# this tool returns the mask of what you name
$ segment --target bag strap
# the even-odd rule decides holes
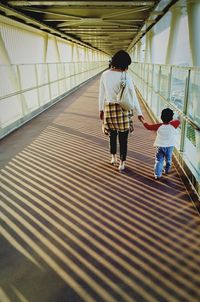
[[[124,72],[122,70],[121,76],[120,89],[121,89],[120,98],[121,100],[126,84],[126,73]],[[123,74],[125,73],[125,77],[123,77]]]
[[[122,71],[121,75],[121,79],[122,83],[124,80],[126,83],[127,78],[126,77],[126,72],[124,71]],[[124,78],[123,76],[124,74]]]

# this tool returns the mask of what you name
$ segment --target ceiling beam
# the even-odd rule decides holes
[[[139,7],[137,8],[128,8],[121,10],[116,11],[118,12],[114,11],[116,12],[113,11],[112,13],[108,13],[102,16],[102,17],[104,20],[110,18],[117,17],[125,15],[126,17],[129,14],[133,14],[133,13],[135,14],[139,12],[142,12],[149,9],[149,7]]]
[[[95,33],[99,33],[106,32],[104,33],[113,32],[127,32],[129,33],[138,32],[138,31],[131,28],[127,29],[102,29],[104,30],[98,29],[73,29],[75,28],[71,29],[67,28],[68,29],[63,29],[61,30],[65,32],[67,31],[73,33],[71,32],[76,33],[76,32],[79,33],[81,32],[86,33],[84,32],[88,33],[92,32]]]
[[[129,23],[116,22],[116,20],[109,20],[109,21],[105,19],[99,18],[82,18],[79,20],[66,20],[66,21],[61,23],[56,26],[59,27],[64,27],[74,25],[76,25],[76,21],[78,25],[78,23],[88,23],[99,22],[105,24],[105,27],[106,26],[110,26],[114,25],[119,26],[130,26],[130,25]],[[131,25],[131,26],[137,27],[137,25]],[[100,24],[101,25],[96,25],[97,27],[102,25]],[[143,22],[145,21],[143,20],[139,20]],[[96,26],[94,25],[89,25],[92,26]],[[106,25],[106,23],[107,23],[109,24]],[[45,19],[44,19],[45,21],[47,20]]]
[[[92,31],[111,30],[117,30],[126,31],[128,30],[132,32],[133,31],[138,31],[139,29],[139,27],[135,26],[125,26],[127,27],[119,26],[98,26],[92,25],[90,26],[79,26],[71,28],[72,27],[68,27],[58,28],[62,31],[63,30],[82,31],[86,31],[87,32],[91,30]]]
[[[36,8],[26,7],[24,8],[23,9],[23,10],[28,11],[36,12],[44,14],[54,15],[56,16],[69,18],[67,19],[73,21],[79,20],[83,20],[81,19],[83,18],[75,16],[66,14],[60,13],[55,12],[46,10],[44,9]]]
[[[99,39],[95,40],[83,39],[84,42],[98,43],[103,44],[101,45],[108,44],[108,45],[115,44],[113,45],[117,44],[121,45],[122,43],[120,41],[120,43],[117,41],[112,41],[98,40]],[[122,44],[127,44],[129,45],[131,42],[131,38],[130,40]]]
[[[78,22],[76,23],[82,22],[80,23],[86,22],[84,23],[91,22],[98,22],[98,21],[102,22],[102,19],[100,18],[81,18],[78,20],[68,20],[65,22],[61,22],[63,23],[58,24],[58,27],[64,27],[69,25],[71,21],[72,22]]]
[[[145,20],[141,19],[116,19],[102,18],[103,21],[110,22],[116,22],[114,21],[119,22],[123,21],[130,22],[142,22]]]
[[[84,20],[83,22],[80,18],[80,20],[73,20],[66,22],[58,24],[57,27],[61,29],[67,27],[74,25],[73,26],[75,25],[76,26],[84,22]]]
[[[120,2],[114,1],[7,1],[9,5],[16,6],[34,6],[32,5],[55,6],[82,6],[80,7],[87,6],[105,6],[109,7],[112,6],[116,7],[133,6],[151,6],[155,4],[155,1],[118,1]]]
[[[109,23],[112,22],[144,22],[144,19],[111,19],[101,18],[103,19],[99,19],[101,20]],[[67,22],[74,21],[74,19],[66,19],[68,18],[66,14],[66,18],[56,18],[55,16],[55,19],[51,18],[44,18],[44,21],[51,22],[55,21],[57,22],[62,21],[66,21],[66,23],[67,25]]]

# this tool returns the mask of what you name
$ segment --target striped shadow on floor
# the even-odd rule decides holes
[[[154,135],[144,130],[137,120],[134,133],[130,138],[129,151],[126,173],[119,173],[117,169],[109,164],[108,144],[107,139],[101,132],[96,109],[96,102],[98,91],[98,81],[86,86],[82,94],[62,112],[29,144],[14,156],[1,171],[1,175],[2,247],[3,262],[0,274],[1,284],[0,294],[4,301],[53,302],[68,301],[75,302],[150,301],[189,302],[200,301],[200,219],[174,167],[170,175],[161,182],[156,182],[152,176],[154,150],[152,146]]]

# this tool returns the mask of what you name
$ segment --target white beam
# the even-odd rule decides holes
[[[181,18],[181,11],[179,6],[173,6],[171,9],[172,16],[171,17],[170,28],[170,32],[169,36],[167,52],[166,57],[165,64],[173,64],[174,62],[174,56],[177,46],[178,48],[177,42],[177,38],[179,31],[180,24]]]
[[[55,16],[64,17],[69,18],[67,19],[73,21],[78,20],[82,20],[82,18],[80,17],[75,16],[61,13],[54,12],[44,9],[36,8],[27,7],[23,8],[23,10],[35,12],[46,14],[54,15]]]
[[[135,8],[127,9],[127,8],[122,10],[118,10],[116,13],[116,11],[108,14],[103,15],[102,17],[104,20],[110,18],[117,17],[125,15],[126,18],[128,14],[134,14],[132,13],[136,14],[136,13],[144,11],[148,9],[150,7],[138,7],[140,8]]]
[[[94,29],[92,30],[98,29],[96,30],[105,29],[115,29],[128,30],[126,29],[130,30],[134,29],[136,30],[140,28],[138,26],[134,26],[126,25],[128,26],[112,25],[109,26],[105,25],[97,25],[99,26],[93,25],[88,26],[84,25],[80,25],[82,26],[77,26],[76,29],[81,29],[79,30],[84,29],[84,30],[87,29]],[[65,28],[70,28],[68,27],[67,27]]]
[[[190,1],[187,3],[188,17],[189,35],[191,52],[192,56],[193,64],[195,66],[200,66],[200,35],[199,31],[200,27],[200,2]]]
[[[62,31],[66,31],[66,30],[70,32],[85,32],[87,33],[92,32],[96,33],[97,31],[98,33],[105,32],[111,32],[109,31],[116,32],[130,32],[130,33],[134,32],[138,32],[137,29],[131,28],[123,28],[119,29],[121,28],[114,29],[116,28],[106,29],[104,28],[103,30],[94,28],[87,28],[89,29],[85,28],[80,29],[78,28],[71,28],[73,29],[67,28],[62,28]]]
[[[103,22],[104,21],[110,22],[109,21],[113,22],[117,21],[118,22],[124,21],[129,22],[142,22],[145,20],[141,19],[116,19],[106,18],[102,18]]]
[[[29,6],[36,5],[59,6],[106,6],[120,6],[118,7],[127,6],[151,6],[155,4],[155,1],[123,1],[119,2],[113,1],[8,1],[8,4],[14,6]]]

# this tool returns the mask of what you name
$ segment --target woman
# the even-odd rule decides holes
[[[120,154],[120,158],[119,171],[121,172],[125,169],[125,165],[127,153],[128,137],[129,131],[131,131],[132,125],[132,121],[131,116],[133,115],[131,111],[123,110],[117,102],[117,95],[120,89],[120,85],[124,72],[127,72],[128,67],[131,63],[131,59],[128,53],[120,49],[112,58],[111,69],[104,71],[102,75],[100,80],[99,99],[99,103],[100,119],[103,120],[104,126],[107,130],[109,134],[110,142],[111,164],[116,165],[117,163],[117,135],[119,140]],[[134,97],[133,102],[135,108],[136,108],[139,120],[144,119],[139,105],[131,78],[129,74],[126,74],[126,81],[128,86],[132,89]]]

